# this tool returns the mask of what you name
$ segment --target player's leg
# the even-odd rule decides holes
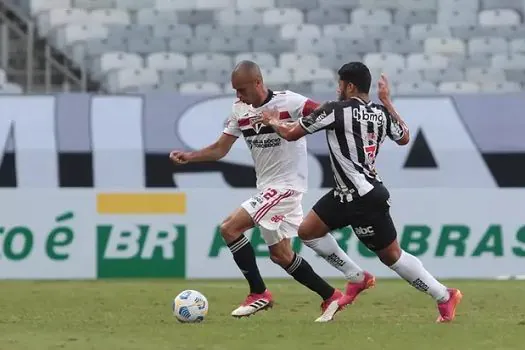
[[[319,295],[324,301],[329,299],[335,294],[336,290],[317,274],[306,260],[292,250],[290,240],[289,238],[282,238],[279,242],[272,244],[271,243],[283,236],[276,231],[270,232],[262,228],[260,229],[265,232],[264,237],[271,239],[269,247],[270,257],[273,262],[280,266],[297,281]]]
[[[282,191],[282,198],[273,202],[275,205],[267,211],[264,215],[257,217],[257,223],[260,228],[262,236],[269,247],[270,255],[272,261],[280,266],[297,281],[316,293],[323,299],[322,305],[323,315],[316,320],[319,322],[326,322],[332,320],[336,312],[343,308],[345,300],[342,293],[331,286],[321,277],[316,273],[308,262],[301,256],[293,252],[290,242],[290,237],[296,236],[298,229],[303,217],[303,212],[301,204],[302,198],[302,194],[294,191]]]
[[[342,250],[333,236],[329,233],[331,230],[347,226],[350,218],[347,213],[348,209],[346,205],[335,198],[331,190],[317,202],[301,224],[299,228],[299,236],[307,246],[314,250],[318,255],[322,257],[330,264],[339,270],[345,277],[348,281],[346,288],[346,294],[349,298],[347,302],[352,303],[362,291],[374,286],[375,282],[375,278],[369,273],[365,271],[359,266]]]
[[[309,212],[300,226],[298,234],[304,244],[313,250],[331,265],[340,271],[347,280],[357,282],[363,281],[364,276],[364,272],[340,247],[335,239],[330,233],[330,227],[319,217],[321,216],[331,223],[335,220],[327,219],[331,216],[341,215],[341,212],[337,212],[334,208],[338,204],[333,203],[333,195],[330,193],[323,197],[314,205],[313,209]]]
[[[454,320],[457,304],[461,301],[462,295],[461,291],[452,288],[448,288],[437,280],[431,273],[427,271],[421,261],[416,257],[401,249],[397,239],[385,248],[376,252],[381,261],[389,267],[416,289],[426,293],[433,297],[438,304],[439,316],[437,322],[448,322]]]
[[[302,256],[292,251],[290,240],[285,233],[290,229],[297,231],[297,226],[283,222],[278,229],[267,229],[261,226],[262,235],[269,246],[270,256],[271,260],[282,268],[298,282],[319,295],[323,301],[321,305],[323,313],[315,322],[327,322],[332,320],[335,314],[345,306],[344,297],[343,293],[333,287],[314,271],[310,264]]]
[[[220,229],[221,234],[233,256],[234,260],[248,282],[250,289],[250,293],[244,302],[236,309],[232,312],[232,316],[240,317],[244,316],[248,316],[256,312],[272,306],[272,297],[265,285],[258,268],[254,251],[250,242],[243,233],[254,226],[252,218],[246,210],[242,208],[238,208],[221,224]],[[255,308],[251,305],[257,305]]]
[[[460,291],[455,289],[449,289],[428,272],[418,258],[402,250],[398,243],[396,229],[390,214],[390,206],[388,202],[389,195],[387,189],[380,184],[360,205],[358,218],[352,224],[357,237],[370,249],[376,253],[380,260],[415,288],[430,295],[436,300],[440,314],[438,321],[451,321],[455,315],[455,309],[462,296]]]

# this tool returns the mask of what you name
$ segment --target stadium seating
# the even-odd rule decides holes
[[[6,72],[2,69],[0,67],[0,95],[11,94],[19,94],[23,92],[22,87],[17,84],[8,81]]]
[[[131,92],[157,90],[174,90],[190,94],[231,92],[229,73],[236,61],[252,58],[262,66],[269,86],[300,88],[315,92],[335,90],[335,73],[341,64],[351,60],[362,60],[370,66],[375,80],[381,71],[388,73],[398,94],[436,94],[486,92],[509,92],[525,90],[525,0],[184,0],[19,0],[35,19],[39,35],[48,38],[50,43],[68,55],[78,64],[87,67],[93,78],[100,80],[108,92]],[[7,85],[0,71],[0,90],[14,89]]]

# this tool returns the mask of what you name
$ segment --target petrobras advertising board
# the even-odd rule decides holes
[[[92,190],[36,190],[1,190],[0,195],[4,204],[0,224],[0,279],[85,279],[126,277],[130,278],[185,277],[186,224],[191,215],[186,215],[186,195],[182,193],[152,191],[146,192],[96,192]]]
[[[243,278],[220,234],[219,226],[224,218],[254,193],[250,190],[197,189],[185,192],[147,191],[127,192],[126,191],[60,190],[1,190],[0,194],[5,203],[0,228],[0,279],[83,279],[106,278]],[[406,189],[392,191],[392,214],[398,230],[398,238],[403,248],[420,259],[433,274],[442,278],[490,278],[502,275],[525,275],[525,221],[521,214],[525,204],[525,190],[432,190]],[[393,273],[379,262],[373,253],[360,244],[350,227],[333,232],[340,246],[361,266],[380,277],[394,277]],[[267,247],[257,227],[245,233],[255,250],[261,273],[266,277],[288,277],[284,271],[270,261]],[[340,277],[339,273],[295,238],[292,242],[293,249],[307,259],[318,273],[325,277]],[[303,207],[306,213],[325,192],[321,190],[313,190],[304,197]],[[364,228],[355,228],[357,233]]]
[[[400,244],[405,250],[418,257],[433,274],[442,278],[489,278],[501,275],[516,275],[525,274],[525,220],[522,214],[525,203],[525,190],[434,190],[406,189],[392,191],[392,215],[397,228]],[[186,278],[230,278],[243,277],[233,261],[230,251],[221,238],[219,228],[220,222],[237,206],[252,195],[252,191],[240,190],[221,191],[211,190],[192,190],[188,196],[188,211],[191,217],[189,221],[186,254]],[[374,254],[360,243],[350,228],[345,228],[333,233],[339,244],[360,266],[380,277],[391,277],[395,274],[377,259]],[[266,277],[283,277],[287,275],[282,269],[270,261],[267,248],[258,229],[256,228],[246,233],[254,248],[262,275]],[[294,250],[306,258],[317,272],[324,277],[341,277],[340,273],[296,239],[293,243]],[[306,213],[325,192],[321,190],[314,190],[305,195],[303,206]]]
[[[60,191],[54,190],[34,191],[1,190],[0,195],[3,204],[0,225],[0,279],[76,279],[95,278],[96,274],[95,263],[95,238],[92,228],[97,219],[92,208],[93,202],[93,196],[89,193],[72,191]]]

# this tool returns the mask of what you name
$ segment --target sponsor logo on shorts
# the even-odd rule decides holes
[[[279,222],[284,220],[285,216],[281,215],[276,215],[271,218],[272,223],[273,222]]]
[[[372,226],[367,226],[369,227],[358,227],[354,228],[354,230],[355,234],[359,237],[370,237],[375,235],[375,231],[374,231]]]

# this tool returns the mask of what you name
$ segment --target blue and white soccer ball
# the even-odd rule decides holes
[[[195,323],[202,322],[207,314],[208,310],[208,302],[206,297],[200,292],[193,290],[185,290],[175,297],[173,301],[172,308],[173,314],[180,322],[187,323]]]

